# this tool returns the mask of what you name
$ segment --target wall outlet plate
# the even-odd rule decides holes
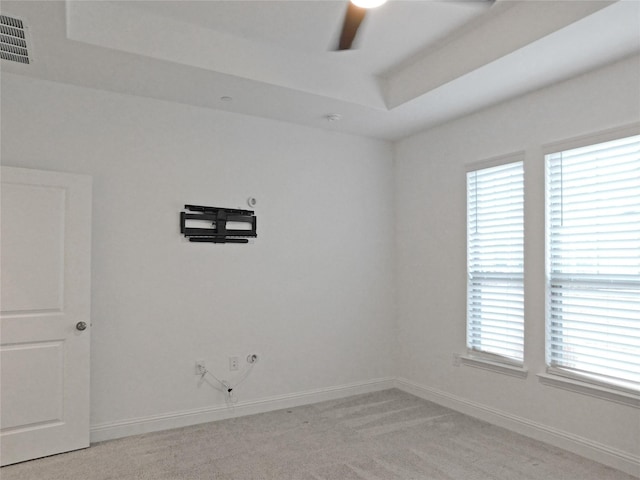
[[[461,364],[461,355],[458,353],[453,353],[452,360],[452,365],[455,367],[459,367]]]
[[[237,371],[239,368],[239,358],[237,357],[229,357],[229,370],[232,371]]]
[[[206,374],[206,366],[204,360],[196,360],[195,365],[195,369],[194,374],[197,375],[202,375]]]

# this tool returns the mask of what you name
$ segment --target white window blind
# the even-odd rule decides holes
[[[635,390],[640,389],[640,135],[623,139],[547,155],[547,364],[566,372]]]
[[[523,283],[523,248],[524,240],[523,217],[523,161],[467,172],[467,271],[468,275],[467,294],[467,346],[470,350],[491,354],[508,363],[522,364],[523,358],[524,300]]]

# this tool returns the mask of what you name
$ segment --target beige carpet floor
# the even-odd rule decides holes
[[[631,476],[592,461],[464,415],[397,390],[389,390],[305,406],[94,444],[88,449],[0,468],[1,480],[242,480],[399,480],[633,480]]]

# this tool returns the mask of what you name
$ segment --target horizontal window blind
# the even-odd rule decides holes
[[[591,146],[547,155],[547,364],[551,366],[621,386],[640,390],[640,135]]]
[[[467,172],[467,271],[468,275],[467,294],[467,346],[470,350],[495,355],[510,363],[521,364],[523,359],[524,296],[523,287],[523,248],[524,244],[523,215],[523,161]]]

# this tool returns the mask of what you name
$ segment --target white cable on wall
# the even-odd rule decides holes
[[[232,405],[238,402],[238,398],[235,392],[236,388],[247,379],[258,359],[257,355],[253,354],[247,357],[248,367],[242,372],[234,383],[226,380],[221,380],[212,373],[212,372],[205,368],[201,376],[202,380],[208,373],[219,385],[219,387],[213,387],[225,394],[226,403]]]

